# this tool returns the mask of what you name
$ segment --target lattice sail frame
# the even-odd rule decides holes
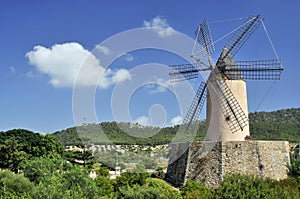
[[[244,112],[225,81],[226,79],[237,80],[245,79],[254,80],[280,80],[280,75],[283,70],[280,59],[252,61],[238,61],[233,64],[224,60],[233,59],[233,57],[248,39],[261,23],[263,19],[258,15],[256,16],[250,16],[237,30],[224,47],[222,52],[214,68],[212,62],[210,55],[215,50],[207,20],[204,20],[198,27],[196,31],[196,43],[197,48],[194,46],[191,57],[197,62],[193,64],[172,65],[169,74],[172,82],[188,80],[198,77],[198,73],[204,71],[211,70],[215,80],[215,84],[208,81],[207,83],[201,83],[186,116],[183,121],[183,125],[187,126],[186,130],[188,131],[189,127],[193,125],[199,116],[205,100],[206,94],[203,94],[208,84],[212,84],[215,91],[223,113],[225,118],[229,118],[227,121],[232,133],[242,129],[248,125],[248,118]],[[208,64],[202,61],[207,57]]]
[[[283,70],[281,60],[279,59],[274,59],[272,60],[268,60],[246,61],[238,61],[237,60],[236,65],[228,65],[223,67],[225,68],[220,68],[220,71],[224,74],[231,80],[239,80],[243,79],[252,80],[280,80],[280,76]]]

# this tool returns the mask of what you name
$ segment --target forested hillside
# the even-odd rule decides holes
[[[251,135],[254,139],[261,140],[281,140],[296,141],[300,141],[300,108],[295,109],[288,109],[280,110],[272,112],[257,112],[249,114],[250,126],[250,131]]]
[[[53,135],[56,139],[60,140],[64,145],[73,145],[79,142],[78,136],[82,141],[92,141],[98,143],[105,144],[107,143],[122,144],[156,145],[170,143],[178,132],[179,126],[167,127],[161,129],[157,127],[141,126],[137,124],[109,122],[104,122],[99,124],[89,124],[77,127],[70,128],[60,131],[55,132]],[[271,112],[260,112],[250,113],[249,117],[251,137],[256,140],[277,140],[300,141],[300,108],[295,109],[288,109]],[[205,121],[200,121],[197,135],[194,140],[199,141],[204,140],[205,130]]]

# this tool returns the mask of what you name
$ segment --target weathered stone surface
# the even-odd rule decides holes
[[[191,179],[199,182],[209,187],[217,187],[225,174],[236,173],[248,174],[268,178],[279,180],[287,177],[287,170],[286,166],[289,161],[289,143],[286,141],[219,141],[217,142],[206,142],[184,143],[178,143],[172,145],[171,157],[166,176],[166,180],[175,186],[179,186]]]

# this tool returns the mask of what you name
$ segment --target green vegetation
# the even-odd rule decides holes
[[[113,122],[89,125],[78,128],[71,128],[54,134],[62,143],[53,138],[52,135],[44,135],[21,129],[12,130],[0,133],[0,198],[31,199],[48,198],[71,199],[126,198],[141,199],[145,198],[174,199],[229,198],[264,198],[269,199],[281,198],[296,199],[300,198],[300,170],[299,145],[292,150],[291,164],[287,165],[288,178],[280,181],[239,174],[224,175],[223,181],[217,189],[209,188],[195,181],[189,181],[178,189],[173,187],[161,179],[165,176],[163,170],[152,158],[166,157],[165,148],[158,148],[154,154],[150,145],[154,145],[164,143],[173,138],[179,126],[165,128],[150,138],[136,138],[121,131],[117,124]],[[260,124],[266,130],[256,134],[252,128],[252,134],[255,139],[268,139],[275,134],[277,139],[300,140],[298,123],[300,119],[299,113],[300,109],[290,109],[269,113],[256,113],[250,114],[250,121],[253,125]],[[82,141],[88,144],[91,140],[91,135],[98,132],[99,127],[118,143],[134,143],[140,141],[145,145],[127,146],[123,145],[119,148],[110,149],[110,151],[92,152],[83,145]],[[109,171],[114,167],[116,158],[120,162],[119,166],[125,167],[127,163],[135,165],[131,172],[124,172],[115,179],[110,179]],[[126,124],[128,128],[132,130],[132,136],[140,132],[144,134],[151,133],[157,129],[135,125]],[[204,122],[201,122],[196,139],[201,141],[205,129]],[[63,144],[67,145],[76,142],[77,151],[68,151],[64,150]],[[270,126],[261,124],[271,122],[278,122],[283,125],[287,125],[285,130],[282,126],[273,125],[271,130],[267,130]],[[151,175],[145,172],[148,168],[157,170]],[[136,155],[134,151],[144,151],[145,155],[141,156]],[[100,143],[106,139],[103,134],[97,138]],[[93,178],[89,177],[91,171],[96,171],[97,176]],[[100,162],[106,162],[111,164],[111,168],[103,166]],[[129,155],[120,151],[124,149],[130,151]],[[80,137],[84,140],[79,140],[76,132],[82,133]],[[290,118],[287,123],[282,121]],[[91,133],[82,134],[86,131]],[[122,138],[126,139],[122,142]],[[133,164],[139,162],[141,164]]]
[[[273,112],[257,112],[249,114],[251,136],[257,140],[279,140],[296,141],[300,141],[300,108],[296,109],[289,109],[281,110]]]
[[[295,199],[300,197],[300,186],[299,182],[300,179],[290,178],[278,181],[269,179],[263,180],[262,178],[251,176],[236,174],[225,176],[219,188],[215,190],[215,198],[225,198],[229,199],[242,198],[264,198],[268,199],[281,198],[295,198]]]
[[[29,179],[28,179],[21,174],[20,175],[16,175],[10,171],[4,171],[0,172],[0,198],[30,198],[30,194],[29,196],[30,191],[34,188],[34,184],[29,181]]]
[[[213,190],[208,188],[205,186],[195,181],[191,180],[192,181],[188,181],[182,188],[182,194],[183,198],[190,199],[196,198],[201,199],[208,199],[213,198]]]
[[[50,135],[43,135],[26,130],[22,129],[14,129],[16,130],[11,130],[4,132],[0,132],[0,168],[8,169],[12,171],[17,172],[19,168],[19,166],[22,161],[30,159],[36,157],[46,156],[51,158],[62,154],[64,150],[63,146],[56,140]]]
[[[87,143],[92,142],[95,144],[107,144],[111,143],[118,144],[131,145],[135,144],[152,146],[170,143],[170,142],[174,140],[180,126],[169,127],[161,128],[148,126],[144,127],[137,124],[109,122],[104,122],[99,124],[90,124],[71,128],[53,133],[53,136],[60,141],[66,146],[75,145],[79,145],[78,138],[79,136],[82,141]],[[249,114],[249,118],[251,137],[256,140],[275,140],[300,141],[300,109],[287,109],[271,112],[257,112]],[[194,140],[196,141],[200,141],[204,139],[206,126],[205,125],[205,121],[200,121],[198,130]],[[181,140],[185,140],[189,137],[183,137],[187,134],[175,139]]]
[[[188,181],[180,190],[173,187],[161,179],[152,178],[146,173],[123,173],[115,180],[111,180],[106,176],[98,176],[94,180],[88,176],[88,170],[69,163],[65,165],[55,172],[48,175],[39,176],[39,182],[32,182],[22,174],[15,174],[10,171],[4,171],[0,172],[0,198],[25,198],[29,199],[42,198],[57,198],[61,199],[78,198],[94,199],[101,198],[119,198],[142,199],[147,198],[172,199],[224,199],[222,198],[231,199],[242,198],[246,199],[259,198],[271,199],[278,198],[298,199],[300,196],[300,178],[289,178],[279,181],[267,179],[265,180],[257,177],[235,174],[225,176],[223,181],[217,189],[211,189],[194,181]]]
[[[288,176],[291,177],[298,178],[296,177],[300,178],[300,155],[299,151],[300,149],[300,145],[298,145],[296,146],[292,149],[290,154],[292,155],[290,155],[291,161],[290,159],[290,164],[287,165],[288,172]]]

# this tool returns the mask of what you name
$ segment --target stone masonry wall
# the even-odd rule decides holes
[[[279,180],[287,177],[286,171],[287,171],[286,165],[290,162],[289,155],[289,143],[285,141],[230,141],[220,142],[197,142],[189,144],[185,143],[180,143],[172,145],[171,157],[171,162],[168,167],[166,180],[172,184],[178,186],[190,179],[192,179],[204,184],[209,187],[217,187],[225,174],[236,173],[248,174],[262,177],[263,178],[270,177],[268,178]],[[179,157],[178,154],[180,148],[182,156],[175,160],[172,157]],[[183,154],[183,149],[187,149]],[[177,152],[177,156],[173,155]]]

